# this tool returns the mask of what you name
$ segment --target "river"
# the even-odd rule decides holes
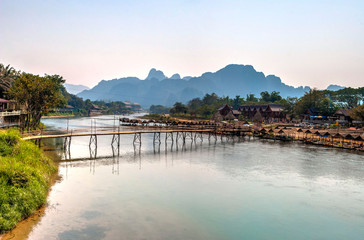
[[[120,155],[112,158],[111,136],[98,137],[97,159],[90,159],[89,137],[72,138],[70,155],[65,156],[61,150],[62,142],[58,140],[45,147],[48,152],[52,152],[60,159],[81,159],[73,161],[60,160],[59,171],[61,179],[53,186],[48,198],[49,205],[43,215],[25,238],[32,239],[200,239],[363,239],[364,233],[364,155],[353,152],[296,143],[277,143],[255,139],[212,141],[204,140],[191,143],[188,139],[185,146],[162,142],[159,148],[153,148],[152,135],[142,135],[142,145],[140,150],[133,147],[131,134],[121,136]],[[69,129],[90,127],[90,118],[69,119]],[[44,119],[43,121],[48,127],[65,129],[67,124],[65,119]],[[113,116],[99,116],[97,122],[98,126],[113,126]]]

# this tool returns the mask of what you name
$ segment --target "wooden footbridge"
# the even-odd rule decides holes
[[[142,134],[153,134],[153,144],[161,143],[162,139],[161,134],[165,134],[164,140],[166,143],[169,141],[175,142],[182,141],[184,144],[188,138],[192,141],[196,141],[198,139],[203,141],[203,135],[208,135],[209,141],[212,137],[216,141],[218,136],[222,136],[224,135],[228,136],[233,135],[241,135],[249,131],[246,130],[236,129],[226,129],[222,130],[214,129],[170,129],[148,130],[119,131],[106,131],[96,132],[96,128],[90,132],[78,133],[69,133],[59,134],[43,135],[43,134],[32,136],[24,137],[23,140],[32,141],[40,145],[42,140],[59,138],[64,139],[64,148],[69,150],[72,138],[77,137],[89,137],[89,146],[97,147],[97,142],[98,136],[112,136],[111,145],[115,145],[120,146],[120,135],[134,135],[133,144],[142,144]]]
[[[211,136],[216,132],[211,129],[200,129],[198,130],[147,130],[125,131],[98,132],[76,133],[72,133],[45,135],[39,135],[24,137],[23,140],[39,141],[44,139],[65,138],[79,137],[90,136],[90,138],[100,136],[105,136],[110,135],[120,137],[120,135],[134,135],[134,142],[141,142],[141,137],[140,139],[141,134],[154,133],[154,141],[161,141],[160,134],[165,132],[167,141],[170,137],[173,141],[173,134],[176,133],[177,135],[176,139],[181,139],[185,140],[188,136],[195,139],[202,134],[205,133],[209,134]]]

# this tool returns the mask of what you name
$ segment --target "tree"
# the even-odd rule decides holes
[[[233,105],[231,106],[235,109],[239,108],[239,106],[243,104],[244,100],[244,98],[240,98],[240,97],[238,94],[233,100],[231,105]]]
[[[214,107],[208,105],[204,105],[200,107],[197,112],[199,114],[202,116],[207,117],[211,117],[212,115],[216,110]]]
[[[308,92],[306,92],[304,96],[300,98],[295,106],[294,111],[296,115],[300,115],[304,114],[305,111],[310,108],[315,109],[318,113],[318,114],[326,116],[331,115],[336,111],[337,107],[329,97],[325,96],[324,91],[320,91],[316,89],[312,89]]]
[[[271,91],[270,97],[270,101],[272,102],[276,102],[281,100],[283,98],[280,96],[280,92],[273,91],[272,93]]]
[[[12,87],[9,90],[9,95],[25,107],[26,115],[24,123],[24,127],[28,129],[30,128],[33,129],[39,125],[42,115],[48,112],[53,108],[58,107],[63,107],[66,103],[66,99],[62,94],[61,90],[65,81],[61,76],[57,75],[46,75],[42,77],[38,75],[34,75],[29,73],[22,73],[14,82]]]
[[[271,101],[271,97],[269,93],[267,92],[269,91],[265,91],[260,93],[261,97],[261,101],[266,102],[270,102]]]
[[[203,101],[199,98],[195,98],[191,100],[188,103],[188,108],[190,112],[194,112],[200,107],[203,105]]]
[[[218,98],[218,96],[214,93],[210,94],[206,94],[202,100],[203,102],[203,104],[210,105],[211,105],[217,102]]]
[[[0,64],[0,97],[4,97],[4,96],[8,90],[9,90],[13,83],[19,75],[19,71],[18,73],[14,68],[9,65],[5,67],[3,64]]]
[[[276,102],[282,100],[282,97],[280,96],[280,92],[278,92],[274,91],[270,93],[267,91],[265,91],[260,93],[261,97],[261,101],[266,102],[273,102],[271,103]]]
[[[364,104],[362,105],[361,105],[357,107],[352,109],[352,113],[349,115],[354,119],[360,121],[364,121]]]
[[[297,97],[287,97],[286,99],[282,99],[278,102],[283,106],[284,110],[284,111],[290,118],[295,117],[294,114],[294,108],[297,102]]]
[[[246,101],[249,102],[258,102],[258,100],[255,96],[254,94],[247,94]]]
[[[173,107],[173,108],[170,109],[170,113],[174,114],[175,113],[186,113],[187,111],[187,109],[185,105],[180,102],[176,102]]]
[[[167,107],[165,107],[161,105],[151,105],[150,108],[150,113],[160,114],[164,114],[169,113],[169,110],[171,110]]]

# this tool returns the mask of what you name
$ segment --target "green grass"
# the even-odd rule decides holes
[[[76,114],[72,112],[50,112],[43,115],[46,116],[72,116]]]
[[[161,114],[147,114],[149,115],[145,115],[139,118],[143,119],[147,119],[160,120],[169,120],[172,118],[168,117],[167,117]]]
[[[36,145],[29,141],[24,141],[20,139],[19,132],[13,129],[0,132],[0,233],[10,230],[21,220],[29,216],[46,202],[47,194],[50,184],[51,177],[57,170],[55,163],[44,155],[43,153]]]

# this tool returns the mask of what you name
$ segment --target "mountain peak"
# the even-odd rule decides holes
[[[68,92],[75,95],[85,90],[89,90],[90,88],[86,86],[82,85],[77,85],[65,83],[64,85],[67,91]]]
[[[180,75],[177,73],[175,74],[174,74],[169,78],[172,79],[181,79]]]
[[[328,86],[326,90],[336,91],[339,90],[346,88],[345,87],[338,85],[332,84]]]
[[[162,71],[158,70],[157,70],[154,68],[152,68],[149,72],[148,76],[147,76],[146,80],[149,80],[154,78],[160,81],[166,78],[166,77]]]

